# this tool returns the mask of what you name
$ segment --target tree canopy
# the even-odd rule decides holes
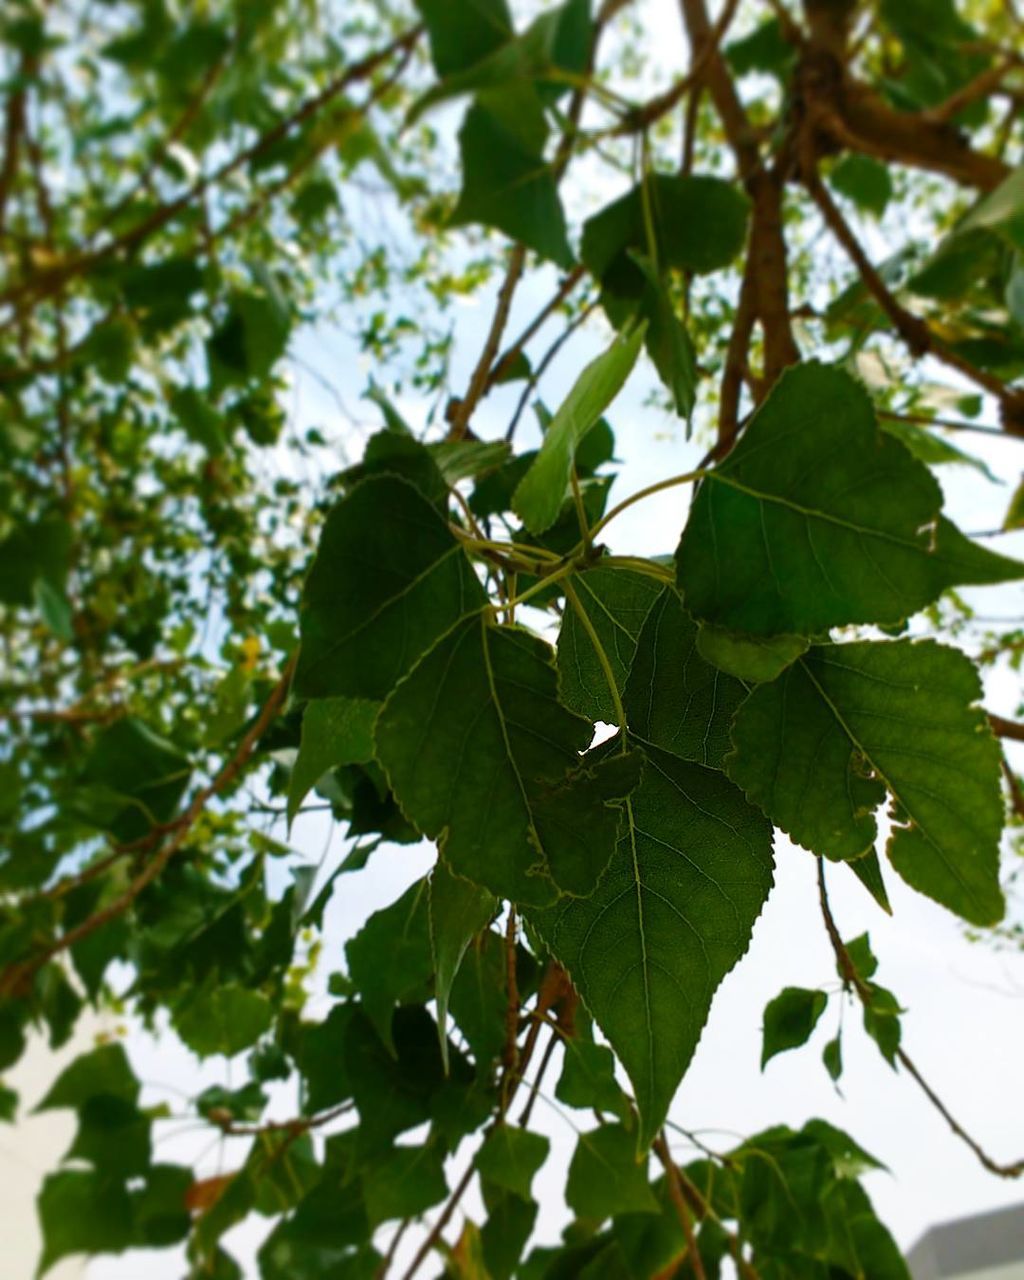
[[[997,1177],[1024,1175],[962,1126],[903,1043],[900,1005],[866,936],[844,937],[827,884],[852,874],[885,913],[894,876],[960,919],[973,936],[1019,945],[1021,924],[1005,910],[1024,792],[1003,743],[1024,738],[1017,707],[982,705],[984,669],[1018,670],[1024,630],[983,624],[964,589],[1024,581],[1024,565],[944,515],[943,468],[975,466],[970,432],[1024,440],[1024,21],[1010,0],[677,0],[688,61],[659,80],[639,0],[221,0],[200,6],[169,0],[9,0],[3,11],[0,189],[0,1072],[42,1034],[58,1050],[90,1005],[232,1066],[231,1082],[163,1108],[145,1098],[124,1037],[105,1035],[60,1074],[38,1106],[75,1113],[74,1142],[39,1194],[43,1273],[66,1255],[184,1247],[191,1280],[242,1277],[225,1235],[252,1215],[263,1218],[260,1280],[629,1278],[633,1280],[907,1280],[907,1268],[859,1180],[879,1162],[823,1119],[680,1156],[669,1112],[721,983],[743,959],[782,856],[816,858],[820,909],[838,975],[783,990],[764,1010],[762,1063],[808,1042],[830,1000],[855,1003],[882,1057],[920,1083],[937,1117]],[[366,407],[377,423],[355,457],[344,395],[321,425],[295,426],[294,386],[309,333],[335,330],[366,355]],[[617,403],[647,375],[652,406],[691,442],[696,465],[641,486],[616,459]],[[321,943],[332,894],[358,894],[360,869],[425,839],[437,847],[433,868],[329,955]],[[537,1245],[534,1180],[551,1152],[530,1118],[550,1068],[554,1099],[576,1123],[561,1243]],[[239,1164],[213,1178],[159,1159],[155,1137],[172,1117],[246,1143]],[[676,545],[617,550],[616,519],[665,492],[677,502]],[[552,401],[548,373],[585,325],[601,349]],[[345,847],[311,859],[296,833],[309,813],[328,812]],[[999,498],[999,530],[1024,528],[1024,487]],[[840,1037],[825,1044],[822,1070],[841,1079]],[[0,1085],[0,1115],[13,1122],[20,1098]],[[472,1185],[483,1212],[460,1212]]]

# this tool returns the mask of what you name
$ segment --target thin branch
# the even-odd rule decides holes
[[[18,73],[22,82],[9,96],[5,114],[3,166],[0,170],[0,234],[4,233],[6,222],[6,208],[17,173],[20,147],[24,135],[26,120],[27,81],[34,76],[38,61],[32,55],[24,53]]]
[[[553,296],[538,313],[522,333],[502,354],[495,362],[488,375],[486,390],[488,391],[501,380],[527,345],[554,312],[572,292],[585,273],[583,265],[577,265],[564,278]]]
[[[693,1220],[683,1192],[679,1171],[669,1149],[663,1131],[654,1142],[653,1149],[664,1168],[670,1195],[686,1241],[686,1258],[689,1262],[695,1280],[707,1280],[707,1276],[699,1250],[693,1226]]]
[[[491,371],[507,322],[513,296],[522,274],[525,261],[525,247],[517,242],[510,251],[505,277],[498,294],[495,310],[483,348],[473,371],[467,391],[461,399],[455,398],[449,403],[446,416],[449,422],[448,440],[458,441],[465,437],[472,414],[488,388]]]
[[[921,113],[923,118],[933,123],[946,123],[976,101],[987,96],[997,89],[1006,75],[1018,65],[1018,60],[1014,58],[1007,58],[986,69],[940,104]]]
[[[545,1075],[549,1066],[555,1049],[561,1040],[562,1034],[559,1028],[552,1027],[550,1037],[544,1051],[535,1076],[532,1082],[528,1098],[518,1121],[519,1126],[525,1128],[528,1124]]]
[[[167,829],[173,832],[170,837],[119,897],[84,920],[26,960],[10,965],[0,976],[0,997],[19,994],[37,971],[52,958],[70,948],[128,910],[142,891],[157,878],[186,841],[190,831],[210,800],[231,784],[247,763],[262,736],[277,717],[287,697],[294,664],[291,660],[257,718],[242,739],[237,750],[221,769],[211,783],[199,790],[187,808]]]
[[[505,435],[505,441],[511,442],[530,397],[536,388],[541,378],[562,348],[593,312],[598,304],[596,300],[586,305],[580,313],[572,320],[555,340],[549,348],[535,370],[531,374],[523,391]]]
[[[913,356],[919,358],[929,354],[962,374],[977,385],[995,396],[1001,403],[1004,422],[1008,430],[1024,431],[1024,393],[1008,388],[1002,380],[972,364],[947,347],[934,333],[924,320],[910,312],[897,301],[870,260],[819,177],[815,165],[804,164],[802,177],[805,185],[827,225],[856,268],[865,286],[888,317]]]
[[[0,295],[0,304],[18,304],[33,298],[38,302],[56,293],[72,279],[86,273],[112,256],[135,249],[210,189],[271,149],[294,128],[311,118],[353,84],[366,79],[396,54],[404,52],[419,40],[423,28],[415,27],[403,33],[383,49],[369,55],[340,74],[319,93],[310,98],[211,174],[199,178],[181,195],[156,209],[138,224],[100,248],[73,257],[14,285]]]
[[[970,1134],[961,1126],[926,1080],[916,1064],[902,1048],[898,1047],[895,1054],[898,1060],[946,1122],[953,1133],[965,1143],[989,1172],[1008,1179],[1015,1179],[1024,1175],[1024,1158],[1010,1163],[1000,1163],[990,1156]],[[827,892],[823,859],[818,857],[819,902],[826,930],[832,946],[841,975],[865,1008],[870,1007],[872,997],[870,989],[857,970],[848,950],[843,942],[831,910]]]
[[[988,720],[994,734],[1001,738],[1024,742],[1024,724],[1013,721],[993,713],[988,713]]]

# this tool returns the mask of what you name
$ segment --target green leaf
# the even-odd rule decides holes
[[[686,612],[676,589],[666,586],[649,613],[639,636],[636,654],[626,687],[624,702],[630,729],[637,737],[687,760],[719,769],[729,745],[729,729],[734,712],[747,693],[743,685],[705,661],[697,650],[698,629]]]
[[[833,1082],[837,1082],[841,1076],[843,1067],[842,1058],[841,1038],[837,1036],[825,1044],[822,1054],[822,1060],[829,1075]]]
[[[628,1123],[631,1118],[628,1102],[615,1077],[615,1059],[610,1049],[595,1042],[573,1038],[565,1042],[562,1072],[555,1089],[556,1098],[567,1105],[580,1109],[607,1112]]]
[[[786,39],[778,18],[771,18],[761,24],[749,34],[726,45],[723,51],[728,62],[737,75],[742,76],[752,72],[763,72],[776,75],[780,78],[787,78],[797,55],[793,45]]]
[[[224,320],[207,342],[207,353],[211,383],[216,389],[232,383],[265,378],[287,347],[291,325],[289,314],[279,298],[252,292],[234,294]]]
[[[437,74],[444,77],[473,66],[506,42],[512,33],[512,22],[505,0],[414,0],[426,27],[430,42],[431,57]]]
[[[983,460],[956,447],[948,440],[915,423],[882,417],[878,421],[881,428],[900,439],[914,457],[928,465],[957,464],[970,466],[977,470],[993,483],[1002,483]]]
[[[992,191],[985,195],[965,217],[957,227],[956,234],[980,228],[997,232],[1018,249],[1024,249],[1024,164],[1013,170],[1005,180]]]
[[[999,750],[977,701],[982,689],[974,666],[961,652],[931,642],[893,641],[815,647],[773,683],[760,685],[738,711],[733,730],[734,753],[726,761],[730,775],[794,841],[833,859],[856,859],[873,845],[876,834],[875,812],[887,789],[892,794],[894,823],[887,850],[893,866],[909,884],[976,924],[993,924],[1002,916],[1004,903],[998,877],[999,839],[1003,821]]]
[[[485,929],[498,910],[499,903],[491,894],[468,880],[454,875],[439,860],[431,873],[429,883],[429,912],[430,940],[434,969],[434,985],[441,1052],[447,1071],[447,1012],[451,989],[467,949],[474,938]]]
[[[107,1096],[133,1103],[138,1099],[140,1086],[134,1075],[123,1047],[118,1041],[103,1045],[75,1059],[61,1074],[35,1109],[39,1111],[62,1108],[79,1109],[93,1097]]]
[[[658,582],[648,575],[617,567],[599,566],[573,575],[573,586],[607,656],[621,696],[632,664],[641,627],[660,591]],[[592,719],[616,724],[616,712],[603,669],[593,645],[574,608],[565,608],[557,648],[560,693],[566,706]]]
[[[467,1044],[481,1076],[489,1075],[494,1061],[502,1053],[505,1037],[506,987],[506,957],[504,939],[491,929],[477,936],[467,950],[451,988],[450,1005],[452,1016]]]
[[[368,441],[361,461],[340,474],[341,480],[349,487],[370,476],[386,474],[400,477],[408,481],[436,508],[442,517],[446,517],[449,497],[448,485],[429,449],[411,436],[390,428],[376,433]]]
[[[509,460],[511,453],[510,445],[504,441],[455,440],[435,442],[427,447],[447,484],[452,485],[463,479],[470,478],[477,479],[495,471]]]
[[[757,683],[773,680],[807,650],[809,643],[806,637],[784,635],[767,637],[745,635],[703,623],[697,632],[696,647],[699,654],[708,663],[744,682]]]
[[[567,239],[565,219],[553,172],[544,155],[547,126],[539,97],[530,82],[481,93],[468,111],[459,134],[463,181],[460,199],[448,222],[455,227],[477,222],[499,230],[559,266],[568,268],[574,259]]]
[[[589,768],[578,759],[592,737],[592,724],[558,704],[552,652],[543,641],[517,627],[493,626],[483,614],[460,623],[436,644],[386,702],[377,724],[377,752],[405,814],[427,835],[437,840],[448,868],[503,897],[536,905],[552,901],[559,885],[569,892],[588,892],[611,856],[621,815],[616,802],[636,783],[635,769],[610,760]]]
[[[887,433],[878,430],[869,398],[859,385],[837,369],[811,362],[786,371],[756,414],[732,453],[701,482],[677,554],[679,580],[692,614],[726,628],[759,635],[812,635],[833,626],[860,622],[897,623],[937,597],[947,587],[966,582],[1006,580],[1024,574],[1024,567],[976,548],[944,520],[936,528],[942,494],[928,470]]]
[[[647,1158],[638,1159],[635,1136],[622,1125],[604,1125],[596,1129],[579,1135],[575,1152],[570,1164],[565,1194],[567,1203],[578,1216],[597,1222],[614,1215],[629,1213],[659,1212],[660,1208],[648,1181]]]
[[[679,317],[666,280],[647,257],[635,250],[629,250],[629,257],[642,272],[644,287],[639,300],[634,306],[607,289],[601,297],[608,317],[617,329],[621,329],[629,318],[635,317],[646,324],[645,346],[662,382],[671,394],[676,412],[688,422],[695,403],[697,383],[696,353],[688,331]]]
[[[401,1218],[416,1217],[444,1199],[448,1192],[444,1169],[444,1151],[438,1144],[412,1147],[395,1146],[381,1159],[373,1163],[361,1176],[361,1181],[369,1226],[373,1228],[386,1221]]]
[[[38,1200],[38,1210],[43,1247],[36,1275],[43,1276],[59,1259],[73,1254],[120,1253],[132,1245],[134,1225],[131,1198],[120,1181],[93,1171],[63,1170],[46,1176]]]
[[[0,603],[30,607],[35,603],[34,587],[40,579],[47,581],[63,595],[71,554],[71,528],[65,521],[51,518],[18,526],[0,542]]]
[[[395,1005],[413,997],[426,998],[433,967],[429,932],[427,879],[421,879],[415,883],[391,905],[371,914],[357,934],[345,946],[351,980],[362,999],[363,1007],[389,1051],[394,1049],[390,1027]]]
[[[185,1044],[201,1057],[221,1054],[230,1057],[251,1046],[270,1026],[274,1017],[274,1008],[267,996],[233,981],[223,985],[209,985],[188,999],[175,1010],[172,1019],[175,1029]]]
[[[711,272],[728,265],[737,256],[745,241],[750,202],[736,186],[716,177],[652,174],[647,182],[658,267],[699,274]],[[640,296],[644,277],[630,250],[650,256],[642,183],[585,221],[580,253],[584,263],[601,282],[603,288],[622,296]]]
[[[524,1200],[530,1200],[533,1177],[545,1162],[550,1148],[549,1140],[541,1135],[502,1122],[491,1131],[475,1157],[475,1166],[483,1181],[511,1192]]]
[[[293,821],[310,789],[329,771],[341,765],[369,762],[373,757],[373,730],[380,704],[366,699],[341,697],[315,700],[306,707],[303,717],[299,751],[289,779],[287,814],[289,825]]]
[[[334,696],[383,699],[426,648],[464,615],[484,604],[483,591],[466,557],[434,508],[408,482],[390,475],[365,479],[332,509],[322,534],[316,558],[306,583],[300,615],[302,642],[294,683],[295,696],[310,698]]]
[[[698,1042],[715,989],[746,950],[754,923],[772,884],[771,828],[721,773],[679,759],[655,748],[646,748],[648,760],[641,785],[627,803],[627,818],[615,856],[591,898],[568,901],[529,916],[541,937],[569,973],[578,992],[630,1076],[641,1116],[640,1144],[647,1145],[657,1133]]]
[[[481,1241],[484,1263],[491,1280],[510,1280],[517,1269],[537,1218],[538,1207],[535,1202],[525,1200],[513,1193],[483,1182],[481,1191],[488,1217],[481,1228]]]
[[[850,153],[846,155],[835,165],[829,176],[829,183],[836,190],[850,199],[862,210],[881,217],[893,196],[893,184],[888,168],[881,162],[868,156]]]
[[[826,992],[793,987],[787,987],[765,1007],[763,1022],[763,1044],[761,1062],[762,1071],[770,1059],[780,1053],[805,1044],[812,1034],[826,1007],[828,998]]]
[[[617,338],[609,348],[583,369],[566,399],[558,409],[545,435],[539,452],[513,495],[512,507],[531,533],[538,535],[546,531],[555,522],[566,498],[576,447],[619,393],[633,368],[644,337],[643,329],[638,329],[629,337]]]
[[[122,842],[129,842],[144,836],[154,824],[167,822],[174,817],[190,778],[191,766],[189,759],[175,745],[133,716],[126,716],[102,731],[95,739],[82,771],[79,789],[75,796],[75,808],[83,818],[109,830]]]

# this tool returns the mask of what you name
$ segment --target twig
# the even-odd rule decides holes
[[[551,1029],[550,1037],[543,1054],[535,1076],[532,1082],[528,1098],[518,1121],[519,1126],[524,1128],[527,1126],[541,1086],[555,1049],[561,1040],[561,1030],[556,1026]]]
[[[1015,1179],[1024,1175],[1024,1158],[1010,1163],[1000,1163],[990,1156],[980,1145],[958,1122],[923,1076],[916,1064],[900,1046],[896,1048],[896,1057],[946,1122],[953,1133],[969,1147],[983,1166],[990,1172],[1004,1178]],[[860,975],[842,939],[832,913],[827,893],[823,859],[818,857],[819,901],[824,922],[842,978],[853,990],[864,1007],[870,1007],[872,997],[870,989]]]
[[[670,1151],[663,1131],[658,1136],[653,1145],[653,1150],[664,1167],[670,1195],[686,1241],[687,1247],[686,1257],[689,1262],[695,1280],[707,1280],[707,1276],[699,1250],[693,1226],[693,1222],[680,1181],[680,1173]]]
[[[508,443],[513,440],[518,424],[529,400],[540,380],[561,349],[577,330],[589,317],[598,305],[595,299],[586,305],[583,309],[566,327],[552,344],[528,380],[506,432],[505,439]]]
[[[470,419],[478,403],[488,388],[491,371],[508,318],[513,296],[522,274],[525,261],[525,246],[515,243],[510,253],[504,280],[498,294],[495,310],[483,349],[471,376],[470,382],[464,397],[452,399],[446,411],[449,423],[448,440],[457,441],[465,437]]]
[[[258,717],[243,738],[236,752],[209,784],[198,792],[183,813],[167,828],[174,833],[116,900],[94,913],[26,960],[12,964],[0,976],[0,996],[12,996],[20,993],[31,978],[49,960],[73,946],[125,912],[145,888],[156,879],[185,842],[192,827],[211,798],[225,789],[237,776],[248,761],[260,739],[277,716],[287,697],[295,659],[288,664]]]
[[[827,225],[856,268],[865,286],[888,317],[913,356],[919,358],[927,354],[932,355],[999,399],[1003,412],[1004,424],[1011,430],[1024,431],[1024,393],[1013,391],[1000,379],[972,364],[947,347],[934,333],[924,320],[910,312],[897,301],[871,262],[837,206],[822,183],[812,163],[804,166],[803,181]]]
[[[525,347],[562,302],[570,295],[584,274],[583,265],[577,265],[565,276],[555,294],[539,312],[517,339],[502,353],[489,372],[486,390],[490,390],[512,366]]]
[[[993,713],[988,713],[988,720],[993,732],[1001,738],[1024,742],[1024,724],[1009,720]]]
[[[73,278],[87,272],[109,258],[121,252],[133,250],[210,189],[271,149],[295,127],[312,117],[354,83],[366,79],[397,53],[401,53],[418,41],[423,28],[415,27],[403,33],[383,49],[369,55],[340,74],[320,92],[309,99],[209,175],[200,177],[181,195],[156,209],[138,224],[100,248],[81,254],[12,286],[0,295],[0,304],[17,304],[29,298],[39,301],[56,293]]]

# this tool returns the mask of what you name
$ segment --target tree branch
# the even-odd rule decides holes
[[[138,224],[101,247],[71,258],[12,286],[0,295],[0,305],[15,305],[41,301],[57,292],[72,279],[87,273],[112,256],[134,250],[210,189],[271,149],[296,126],[311,118],[353,84],[365,79],[396,54],[404,52],[419,40],[423,28],[415,27],[400,35],[386,47],[357,62],[338,76],[319,93],[310,98],[211,174],[199,178],[181,195],[156,209]]]
[[[993,1159],[957,1121],[924,1077],[915,1063],[902,1048],[897,1047],[896,1058],[915,1081],[933,1106],[945,1120],[952,1132],[970,1148],[984,1168],[995,1175],[1009,1179],[1015,1179],[1024,1175],[1024,1159],[1004,1164]],[[870,1007],[872,995],[864,979],[859,974],[847,948],[843,942],[831,910],[826,887],[823,858],[817,858],[818,869],[819,901],[826,930],[832,946],[841,975],[865,1008]]]
[[[259,715],[242,739],[238,748],[209,785],[199,791],[179,818],[162,830],[171,832],[170,837],[119,897],[84,920],[26,960],[10,965],[0,976],[0,996],[13,996],[22,992],[37,971],[51,959],[75,945],[112,920],[124,914],[144,889],[156,879],[185,842],[191,829],[211,798],[223,791],[238,775],[247,763],[260,739],[276,718],[287,697],[294,665],[292,658]]]

